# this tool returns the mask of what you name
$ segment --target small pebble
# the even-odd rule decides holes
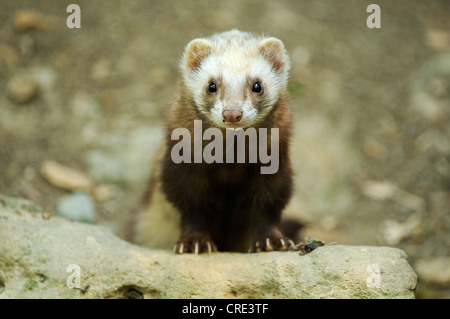
[[[362,186],[362,193],[370,199],[382,201],[393,198],[398,189],[397,185],[389,181],[384,181],[366,180]]]
[[[433,258],[426,258],[418,260],[415,264],[414,267],[420,279],[426,282],[445,286],[450,287],[450,257],[437,257]]]
[[[49,24],[47,20],[43,14],[35,10],[29,9],[20,10],[15,16],[14,25],[17,30],[22,31],[32,30],[43,31],[47,31],[49,28]]]
[[[38,95],[39,89],[38,85],[35,79],[31,77],[24,75],[19,76],[15,76],[9,81],[7,85],[7,89],[8,95],[13,102],[20,104],[24,104],[30,102]]]
[[[79,189],[86,190],[92,186],[92,182],[88,175],[82,172],[78,171],[54,161],[46,161],[41,164],[40,171],[42,176],[50,183],[54,186],[70,191],[81,190]]]
[[[83,192],[77,192],[62,197],[57,204],[57,211],[60,216],[82,222],[93,223],[95,222],[96,218],[94,203],[90,196]]]
[[[450,32],[446,31],[447,30],[435,29],[429,29],[431,30],[426,30],[425,35],[425,44],[429,47],[436,50],[445,50],[445,49],[450,47]]]
[[[405,239],[417,236],[419,236],[422,231],[421,225],[422,225],[421,213],[417,213],[410,216],[406,221],[402,222],[392,219],[386,219],[382,225],[382,229],[381,230],[386,244],[391,246],[395,246]]]

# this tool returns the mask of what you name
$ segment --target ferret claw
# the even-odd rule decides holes
[[[295,249],[295,244],[290,238],[288,241],[290,245],[290,247],[289,248],[293,250]]]
[[[198,255],[199,253],[199,243],[197,242],[195,242],[194,247],[194,251],[195,255]]]
[[[266,238],[266,247],[265,247],[266,249],[264,250],[268,251],[272,251],[274,250],[270,240],[270,238]]]
[[[285,251],[292,250],[296,247],[293,241],[285,237],[275,238],[266,237],[264,240],[259,241],[255,241],[253,245],[248,249],[248,252],[252,253],[253,252],[260,252],[281,251]]]
[[[285,241],[283,238],[280,238],[281,247],[280,248],[281,251],[285,251],[287,248]]]
[[[208,235],[198,232],[200,233],[196,233],[182,237],[174,246],[173,251],[178,254],[189,253],[193,253],[197,255],[201,253],[207,252],[210,254],[217,252],[217,248]]]

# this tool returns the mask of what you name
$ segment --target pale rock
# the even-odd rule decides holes
[[[400,249],[384,247],[327,245],[301,257],[298,252],[275,252],[254,254],[232,253],[222,253],[195,255],[176,255],[169,251],[146,249],[121,240],[104,227],[70,221],[56,216],[51,218],[26,200],[0,197],[0,233],[3,237],[0,241],[0,298],[128,298],[132,297],[145,298],[414,298],[417,276],[407,261],[407,255]]]

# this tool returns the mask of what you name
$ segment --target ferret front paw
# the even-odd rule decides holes
[[[187,235],[178,240],[173,247],[173,251],[178,254],[188,253],[192,253],[196,254],[207,252],[210,254],[213,252],[218,252],[217,247],[208,235],[203,233],[199,232],[193,234]]]
[[[280,251],[286,251],[295,249],[295,245],[293,241],[285,237],[266,237],[266,238],[254,242],[247,252],[252,253],[259,252]]]

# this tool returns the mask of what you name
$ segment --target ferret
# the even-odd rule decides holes
[[[173,248],[175,253],[198,253],[222,251],[238,252],[285,251],[294,248],[294,243],[282,233],[280,224],[282,212],[292,194],[292,171],[288,154],[292,115],[287,90],[288,75],[290,60],[282,41],[276,38],[256,35],[236,30],[232,30],[203,38],[197,38],[188,43],[180,62],[182,77],[177,97],[167,110],[165,139],[155,157],[149,187],[135,220],[134,242],[153,248]],[[261,174],[260,167],[264,164],[259,159],[255,162],[209,163],[195,161],[191,153],[192,161],[175,163],[171,152],[179,141],[173,138],[172,132],[178,128],[186,128],[193,136],[195,120],[201,120],[203,131],[208,128],[219,128],[225,137],[228,129],[268,128],[267,149],[269,154],[274,141],[270,128],[278,128],[278,170],[272,174]],[[224,148],[224,159],[229,150]],[[202,141],[203,148],[209,141]]]

